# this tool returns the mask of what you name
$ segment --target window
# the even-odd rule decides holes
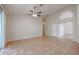
[[[62,13],[61,13],[59,17],[59,19],[64,19],[73,18],[73,15],[71,11],[66,11]]]
[[[72,37],[73,35],[73,20],[72,22],[73,18],[73,13],[70,11],[66,11],[62,13],[61,13],[59,17],[59,21],[60,20],[58,24],[58,35],[59,37],[64,36]]]

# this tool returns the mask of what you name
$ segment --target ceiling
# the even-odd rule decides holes
[[[38,6],[37,11],[42,11],[42,15],[45,16],[49,15],[54,12],[62,8],[69,6],[68,4],[44,4],[44,5],[40,7],[39,8],[39,4],[4,4],[3,6],[7,15],[26,15],[30,12],[31,8],[32,10],[34,6],[37,6],[37,8]]]

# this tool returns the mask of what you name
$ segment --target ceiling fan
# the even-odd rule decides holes
[[[37,11],[37,7],[36,6],[32,8],[34,9],[29,11],[31,12],[26,15],[32,15],[34,17],[38,17],[42,16],[42,11]],[[40,4],[40,7],[44,5],[42,4]]]

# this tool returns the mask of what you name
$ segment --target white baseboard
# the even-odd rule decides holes
[[[7,42],[14,41],[26,39],[36,38],[37,37],[41,37],[43,35],[39,36],[35,36],[24,38],[18,39],[14,39],[8,40],[7,38]]]
[[[76,42],[79,43],[79,40],[77,40],[74,39],[72,40]]]

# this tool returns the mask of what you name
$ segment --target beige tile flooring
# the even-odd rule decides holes
[[[10,42],[8,42],[5,48],[1,50],[0,49],[0,54],[3,55],[64,55],[62,54],[68,55],[75,54],[79,54],[79,43],[72,41],[72,39],[67,38],[63,38],[49,37],[37,37],[35,38],[27,39],[14,41]]]

